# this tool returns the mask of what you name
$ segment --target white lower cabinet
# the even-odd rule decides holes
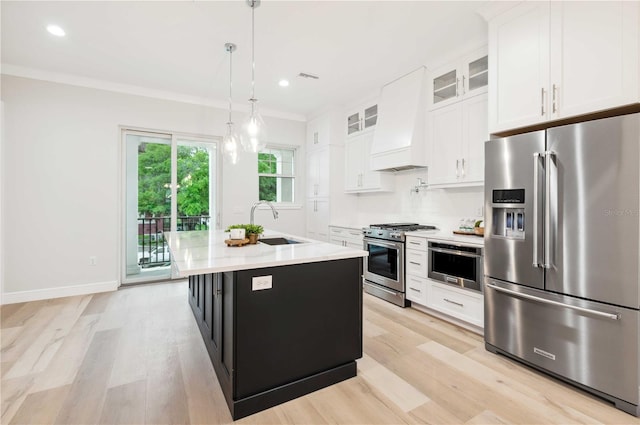
[[[421,237],[407,236],[405,243],[405,298],[427,308],[481,328],[484,324],[484,301],[482,293],[445,284],[428,278],[428,239]]]
[[[427,297],[428,287],[427,280],[428,279],[416,276],[408,275],[407,274],[406,279],[405,295],[407,299],[413,302],[423,305],[427,305]]]
[[[406,269],[406,274],[409,276],[417,276],[425,278],[427,277],[427,252],[424,252],[410,249],[406,249],[406,259],[405,263]]]
[[[427,242],[425,238],[411,236],[407,236],[405,243],[405,297],[411,301],[425,306],[427,302]]]
[[[362,229],[356,228],[337,226],[329,226],[329,242],[338,245],[358,249],[363,249],[363,236]]]
[[[454,287],[428,279],[428,289],[426,306],[430,308],[482,328],[484,324],[483,307],[484,309],[483,294],[474,292],[467,290]]]
[[[329,241],[329,199],[326,198],[307,199],[307,236],[310,238],[322,241]]]

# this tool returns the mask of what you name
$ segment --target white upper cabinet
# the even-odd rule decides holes
[[[347,136],[349,136],[367,129],[373,128],[377,124],[378,110],[378,104],[372,103],[352,109],[347,115]]]
[[[639,2],[615,1],[577,2],[562,1],[550,3],[550,23],[551,35],[550,56],[551,66],[550,78],[551,110],[552,118],[562,118],[607,109],[638,102],[638,55],[639,51],[638,34]]]
[[[370,166],[371,146],[373,139],[373,131],[368,131],[363,133],[350,136],[345,143],[345,192],[364,192],[387,191],[392,190],[393,186],[393,175],[388,173],[372,171]]]
[[[307,123],[307,132],[306,136],[307,144],[307,149],[310,150],[321,148],[330,144],[334,144],[337,142],[332,141],[332,137],[335,138],[335,133],[332,133],[331,122],[331,115],[326,114],[312,120]]]
[[[484,144],[488,139],[488,130],[487,121],[488,111],[487,94],[430,111],[428,117],[428,134],[430,158],[428,181],[431,186],[467,186],[483,184],[484,176]]]
[[[488,65],[487,48],[485,47],[465,56],[459,60],[437,68],[430,72],[429,99],[429,105],[430,109],[436,109],[485,92],[487,91],[488,79]]]
[[[582,2],[525,2],[489,20],[489,131],[495,133],[632,104],[640,100],[638,85],[638,67],[639,49],[638,40],[639,2],[612,1]]]
[[[548,64],[549,28],[549,4],[545,2],[527,2],[508,11],[489,22],[489,126],[491,132],[534,124],[545,121],[547,112],[546,101],[548,97],[547,86],[549,68]]]

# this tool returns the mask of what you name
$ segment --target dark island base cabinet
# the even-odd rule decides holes
[[[189,301],[233,418],[238,419],[331,385],[356,375],[356,360],[362,356],[362,258],[349,259],[193,276],[189,277]],[[271,284],[260,284],[253,278],[271,276]]]

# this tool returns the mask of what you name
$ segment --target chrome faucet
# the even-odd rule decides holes
[[[257,206],[261,204],[267,204],[272,210],[274,219],[278,219],[278,212],[271,203],[272,202],[266,201],[259,201],[255,203],[254,203],[251,209],[250,214],[250,224],[254,225],[254,213]]]

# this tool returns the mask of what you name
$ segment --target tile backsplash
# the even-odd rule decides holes
[[[457,229],[461,218],[470,218],[477,219],[482,218],[484,191],[483,186],[440,189],[429,188],[422,188],[416,193],[414,189],[420,178],[428,182],[426,170],[413,170],[396,173],[395,179],[395,192],[353,195],[358,197],[357,217],[350,220],[365,225],[373,223],[392,222],[417,222],[421,224],[433,224],[446,231]]]

